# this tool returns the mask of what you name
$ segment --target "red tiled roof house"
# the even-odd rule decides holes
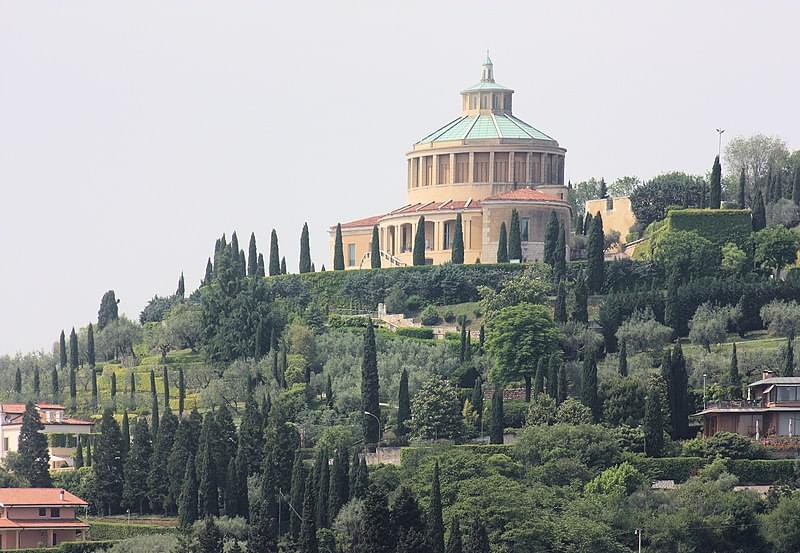
[[[0,551],[11,551],[19,549],[56,546],[60,543],[87,539],[89,526],[77,518],[77,508],[88,505],[85,501],[62,489],[56,488],[0,488]]]

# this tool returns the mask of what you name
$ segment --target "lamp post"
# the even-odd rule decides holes
[[[374,418],[377,422],[379,431],[378,444],[376,444],[376,454],[378,463],[380,464],[380,453],[379,444],[381,439],[382,433],[381,425],[380,420],[376,415],[370,412],[365,410],[363,411],[364,415],[370,416]]]
[[[722,155],[721,154],[721,141],[722,135],[725,131],[725,129],[717,128],[716,131],[718,134],[718,156]]]
[[[706,409],[706,383],[707,373],[703,372],[703,408]]]

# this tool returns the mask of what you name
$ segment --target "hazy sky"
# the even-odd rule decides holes
[[[645,178],[666,170],[706,173],[718,148],[715,127],[726,127],[725,138],[758,132],[781,135],[792,149],[800,148],[800,76],[797,34],[800,11],[798,2],[567,2],[373,1],[369,2],[143,1],[0,1],[0,252],[0,354],[51,346],[61,330],[95,321],[101,294],[114,288],[122,311],[135,319],[152,294],[171,294],[182,269],[190,291],[198,284],[217,235],[237,230],[243,247],[254,230],[260,247],[267,249],[270,229],[276,227],[290,270],[296,270],[299,232],[308,219],[315,265],[328,264],[327,227],[338,222],[384,212],[404,204],[405,155],[412,143],[455,117],[460,111],[459,91],[477,81],[486,48],[491,50],[497,81],[516,90],[514,114],[557,139],[567,149],[566,178],[575,181],[598,175],[610,180],[629,173]]]

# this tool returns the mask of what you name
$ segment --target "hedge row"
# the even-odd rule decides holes
[[[112,522],[89,520],[90,532],[93,539],[102,540],[120,540],[143,535],[163,534],[172,533],[178,530],[174,527],[139,524],[128,524],[124,522]]]
[[[58,547],[40,548],[29,548],[14,550],[17,553],[44,553],[48,552],[59,553],[91,553],[104,550],[111,547],[116,542],[112,541],[98,541],[95,540],[91,541],[62,542]]]
[[[434,338],[433,328],[413,327],[401,327],[397,329],[397,334],[400,336],[429,340]]]
[[[683,231],[693,231],[710,241],[716,248],[721,249],[724,244],[732,242],[744,250],[749,252],[752,227],[750,210],[730,209],[711,210],[707,209],[680,209],[668,211],[666,219],[666,228],[670,230]]]
[[[726,460],[728,471],[737,477],[742,484],[765,485],[797,478],[800,474],[800,461],[788,459],[776,460],[759,460],[740,459],[736,460]],[[652,480],[673,480],[677,482],[684,482],[699,471],[703,467],[711,462],[709,458],[691,457],[652,458],[633,455],[629,460],[642,473]]]
[[[502,454],[512,456],[512,445],[482,444],[467,444],[465,445],[444,445],[422,446],[412,446],[402,448],[400,454],[401,466],[406,470],[415,471],[426,458],[433,456],[441,456],[449,451],[464,452],[482,455],[487,455]]]

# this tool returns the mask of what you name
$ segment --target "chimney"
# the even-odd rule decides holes
[[[64,500],[65,493],[64,489],[61,489],[59,493],[59,499],[62,503]]]
[[[767,380],[765,379],[770,379],[775,377],[775,375],[774,371],[770,370],[763,370],[762,373],[762,379]]]

